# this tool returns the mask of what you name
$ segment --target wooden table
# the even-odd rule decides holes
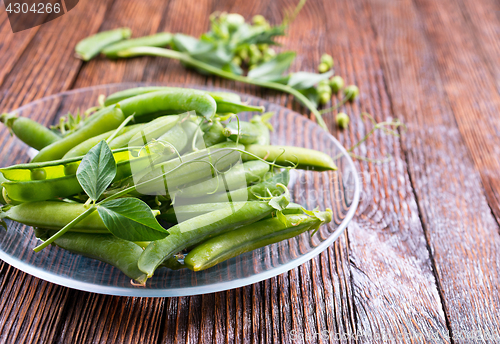
[[[336,131],[331,114],[324,115],[334,134],[347,148],[364,136],[372,124],[361,120],[360,112],[369,112],[379,121],[398,117],[409,127],[399,138],[377,133],[355,153],[375,159],[391,153],[393,160],[382,164],[356,161],[364,189],[359,210],[343,236],[325,252],[304,265],[280,276],[243,288],[202,296],[171,298],[134,298],[103,296],[70,289],[42,281],[2,263],[0,267],[0,339],[2,343],[56,343],[285,342],[374,342],[386,336],[392,342],[453,342],[457,343],[500,342],[500,115],[500,2],[493,0],[355,0],[310,0],[281,41],[285,48],[299,52],[292,69],[314,71],[323,51],[334,56],[336,73],[362,89],[359,100],[343,109],[352,117],[348,131]],[[12,35],[5,11],[0,12],[0,109],[10,110],[39,98],[73,88],[127,81],[182,82],[220,86],[253,94],[304,112],[289,96],[187,71],[176,61],[158,58],[143,58],[114,62],[100,58],[85,64],[73,57],[75,42],[98,31],[128,25],[136,37],[164,30],[199,35],[209,27],[208,15],[216,10],[242,13],[248,18],[260,12],[276,24],[282,19],[283,8],[295,5],[285,1],[236,1],[132,0],[98,1],[83,0],[67,15],[33,29]],[[53,118],[42,118],[47,125]]]

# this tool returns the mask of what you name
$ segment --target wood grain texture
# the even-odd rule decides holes
[[[497,34],[500,23],[490,10],[499,6],[491,0],[480,0],[479,6],[460,0],[435,3],[425,0],[389,2],[377,0],[338,1],[310,0],[283,39],[281,50],[295,50],[299,54],[291,70],[315,70],[322,52],[333,54],[337,73],[361,88],[361,99],[341,109],[352,116],[349,130],[338,132],[333,125],[333,114],[324,115],[334,134],[347,147],[360,140],[371,127],[359,117],[362,110],[371,113],[379,120],[402,116],[410,130],[400,139],[377,133],[355,152],[375,159],[391,153],[393,161],[383,164],[356,162],[363,185],[362,200],[356,216],[345,233],[325,252],[292,271],[250,286],[214,294],[176,298],[132,298],[97,295],[64,288],[36,279],[2,263],[0,269],[0,342],[115,343],[302,343],[373,342],[386,336],[394,342],[449,342],[448,331],[453,335],[498,326],[499,238],[498,165],[498,73]],[[73,88],[109,83],[145,81],[188,83],[218,86],[252,94],[303,112],[303,108],[287,95],[187,71],[177,61],[150,57],[113,61],[99,58],[84,64],[71,56],[76,41],[99,30],[130,26],[135,36],[164,31],[201,35],[209,25],[208,14],[217,10],[242,13],[247,19],[260,12],[276,24],[282,20],[283,9],[295,6],[295,1],[148,1],[148,6],[132,0],[116,0],[108,2],[83,1],[67,15],[13,39],[9,36],[0,42],[0,98],[2,109],[11,109],[46,95]],[[0,13],[0,34],[10,28]],[[5,139],[1,146],[10,147],[14,139]],[[46,124],[51,122],[51,117],[37,119]]]
[[[493,63],[497,63],[498,56],[492,57],[496,50],[495,44],[490,45],[491,37],[486,41],[484,32],[476,31],[462,10],[463,4],[452,1],[442,1],[437,7],[435,3],[424,1],[417,1],[422,18],[426,18],[424,28],[432,48],[435,52],[437,65],[444,82],[443,86],[447,95],[461,134],[464,138],[474,162],[480,174],[490,206],[498,221],[500,221],[500,182],[495,172],[500,170],[500,138],[498,134],[500,130],[500,121],[498,115],[500,108],[500,96],[498,92],[497,83],[489,67]],[[485,22],[481,24],[487,29],[489,16],[485,16]],[[462,34],[458,35],[450,34],[456,30],[461,30]],[[499,9],[487,9],[493,13]]]
[[[446,86],[455,87],[447,80],[443,80],[436,65],[436,50],[432,48],[422,28],[424,24],[413,1],[400,1],[389,4],[377,0],[369,1],[373,25],[377,34],[377,42],[381,56],[394,111],[401,114],[408,126],[403,141],[412,180],[429,245],[432,250],[434,263],[451,328],[451,336],[458,342],[471,342],[463,335],[480,332],[487,335],[499,328],[499,299],[493,295],[499,295],[500,237],[498,226],[488,207],[487,195],[481,184],[480,172],[475,169],[467,144],[458,127],[451,104],[459,99],[447,99]],[[468,96],[463,93],[459,98],[464,99]],[[491,256],[488,252],[498,252]]]
[[[12,68],[28,45],[37,31],[38,27],[31,30],[27,30],[16,34],[12,33],[11,27],[6,12],[1,11],[0,14],[0,37],[2,37],[0,44],[0,67],[0,84],[2,84],[6,76],[11,72]]]

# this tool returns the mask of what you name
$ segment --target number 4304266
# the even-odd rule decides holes
[[[61,5],[58,3],[53,4],[49,3],[35,3],[31,4],[25,3],[9,3],[6,9],[7,13],[36,13],[40,14],[45,13],[60,13],[61,9]]]

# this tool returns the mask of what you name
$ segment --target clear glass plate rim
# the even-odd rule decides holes
[[[345,217],[333,234],[312,250],[296,259],[271,270],[267,270],[258,274],[233,281],[221,282],[214,284],[196,287],[190,287],[163,289],[159,289],[111,287],[82,282],[74,279],[47,272],[6,254],[3,250],[0,250],[0,259],[18,269],[33,276],[52,283],[63,286],[83,291],[116,296],[151,297],[166,297],[187,296],[218,292],[241,287],[262,281],[284,273],[308,261],[321,253],[339,237],[352,219],[358,207],[360,198],[360,183],[357,177],[357,170],[352,159],[339,141],[332,134],[326,133],[333,140],[347,160],[348,166],[352,169],[354,176],[354,192],[351,205]],[[132,86],[136,87],[162,85],[161,83],[128,82],[124,83],[105,84],[70,90],[45,97],[22,106],[13,111],[19,111],[37,104],[59,97],[104,88]],[[168,86],[176,86],[198,88],[207,88],[236,93],[259,100],[266,101],[263,99],[255,96],[210,85],[205,85],[169,83]],[[294,110],[284,108],[289,111]],[[319,127],[316,123],[312,124]]]

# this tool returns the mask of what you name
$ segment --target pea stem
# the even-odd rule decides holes
[[[339,107],[343,105],[348,101],[348,97],[346,95],[341,101],[334,106],[329,108],[323,109],[319,111],[320,114],[324,114],[331,111],[338,109]]]
[[[134,114],[128,116],[113,133],[106,141],[107,144],[109,145],[109,144],[118,134],[134,117]]]
[[[41,244],[34,248],[35,253],[40,251],[52,243],[57,239],[66,233],[71,228],[94,212],[97,208],[94,204],[92,207],[88,209],[70,222],[65,226],[45,241]]]
[[[256,80],[245,76],[236,75],[225,71],[195,59],[184,53],[169,49],[153,47],[134,47],[118,52],[118,57],[131,57],[147,55],[152,56],[157,56],[175,59],[205,71],[211,74],[219,76],[228,79],[241,82],[266,88],[274,89],[280,91],[293,95],[297,99],[307,108],[308,108],[315,117],[318,123],[324,130],[328,131],[328,128],[322,117],[320,112],[316,108],[314,104],[305,96],[297,90],[289,86],[274,82]]]

